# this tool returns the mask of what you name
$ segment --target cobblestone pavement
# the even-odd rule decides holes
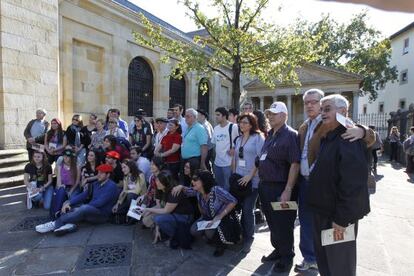
[[[142,229],[139,225],[131,226],[119,226],[107,224],[98,226],[80,225],[78,232],[59,238],[52,234],[40,235],[33,230],[33,225],[45,221],[47,214],[44,210],[26,210],[24,203],[24,187],[19,187],[0,190],[0,275],[167,275],[272,275],[272,264],[262,264],[260,260],[262,256],[271,252],[269,234],[265,224],[258,227],[251,253],[243,256],[240,246],[231,247],[221,258],[212,257],[213,248],[201,240],[195,242],[192,250],[171,250],[163,244],[151,245],[151,232]],[[371,195],[371,213],[360,224],[358,242],[358,275],[414,275],[414,260],[411,254],[414,250],[414,246],[411,240],[414,235],[414,183],[410,181],[400,166],[382,162],[378,169],[379,176],[376,194]],[[295,237],[297,255],[294,261],[299,262],[301,258],[298,248],[298,228],[295,229]],[[292,271],[289,275],[298,275]]]

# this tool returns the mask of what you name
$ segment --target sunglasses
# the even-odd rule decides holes
[[[75,118],[73,118],[72,121],[79,121],[79,119]]]
[[[244,148],[242,145],[239,149],[238,155],[239,157],[239,159],[244,159]]]

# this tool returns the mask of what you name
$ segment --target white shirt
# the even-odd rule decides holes
[[[136,162],[139,169],[140,170],[142,171],[145,177],[146,182],[149,183],[149,178],[151,174],[151,172],[150,168],[151,164],[149,160],[147,158],[140,156],[138,160]]]
[[[167,135],[168,131],[169,131],[167,127],[162,133],[157,132],[154,139],[154,147],[156,148],[160,143],[164,136]]]
[[[316,127],[320,122],[322,120],[321,115],[319,115],[313,120],[307,120],[308,127],[307,132],[305,136],[304,145],[301,156],[300,171],[303,176],[309,176],[310,174],[310,166],[313,164],[309,164],[308,159],[308,150],[309,142],[311,139],[314,133]]]
[[[231,162],[232,158],[228,153],[230,149],[229,127],[231,123],[228,122],[223,128],[220,124],[214,127],[212,142],[215,146],[216,156],[214,162],[215,165],[219,167],[226,167],[231,166]],[[231,139],[233,140],[232,143],[237,136],[239,136],[238,128],[237,124],[233,124],[232,131],[232,135]]]
[[[179,119],[178,119],[180,123],[182,131],[182,135],[184,138],[184,134],[185,134],[188,127],[187,123],[185,122],[185,118],[181,116],[180,117]]]

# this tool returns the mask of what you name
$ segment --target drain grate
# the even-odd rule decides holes
[[[95,245],[87,246],[84,252],[79,260],[77,265],[78,269],[98,268],[103,267],[125,266],[129,266],[131,262],[131,251],[132,249],[131,244],[125,243],[120,243],[118,244],[111,244]]]
[[[46,216],[40,216],[36,217],[27,217],[25,218],[10,230],[10,232],[26,231],[30,231],[34,230],[37,225],[45,223],[51,220],[50,219],[50,218]]]

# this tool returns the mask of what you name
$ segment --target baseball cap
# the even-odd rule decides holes
[[[106,153],[106,156],[111,158],[119,160],[120,158],[120,156],[118,152],[114,151],[110,151]]]
[[[286,106],[285,103],[278,101],[273,103],[272,104],[269,109],[267,109],[266,108],[265,113],[269,112],[274,113],[279,113],[284,112],[282,113],[288,114],[288,111]]]
[[[103,164],[99,165],[96,169],[97,171],[107,173],[111,173],[113,171],[113,167],[107,164]]]

